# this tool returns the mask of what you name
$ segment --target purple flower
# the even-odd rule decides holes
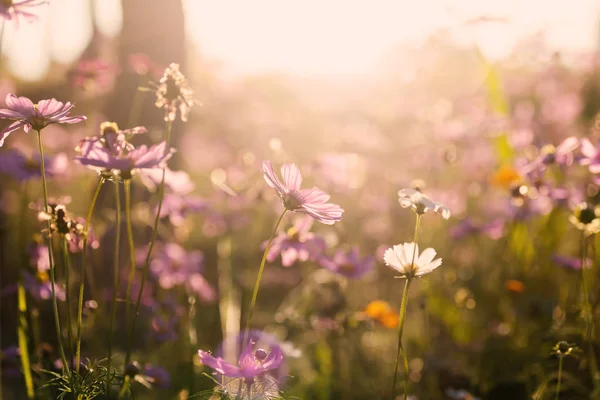
[[[580,270],[582,263],[580,257],[575,257],[565,256],[557,254],[552,255],[552,261],[553,261],[560,266],[575,270]],[[593,261],[587,257],[586,262],[586,267],[591,268],[593,264]]]
[[[24,182],[33,179],[41,178],[40,161],[39,153],[32,157],[28,157],[23,153],[15,148],[0,154],[0,173],[10,175],[19,182]],[[63,174],[67,171],[68,163],[68,158],[63,152],[52,157],[48,156],[44,157],[47,178],[51,178]]]
[[[74,158],[78,163],[87,166],[103,174],[116,174],[122,176],[123,179],[130,179],[136,170],[146,169],[163,168],[171,157],[175,150],[173,149],[167,150],[165,141],[150,147],[143,145],[138,148],[126,148],[123,142],[117,142],[110,144],[103,138],[85,138],[80,144],[77,149],[81,155]]]
[[[330,197],[328,194],[315,187],[311,189],[301,189],[302,177],[300,172],[295,164],[284,164],[281,169],[281,173],[284,181],[280,182],[274,171],[270,161],[264,161],[262,165],[262,170],[265,180],[269,186],[275,189],[282,200],[284,207],[288,210],[307,214],[322,223],[331,225],[342,219],[343,210],[338,204],[327,203]]]
[[[450,230],[450,234],[453,239],[457,240],[469,235],[482,233],[494,240],[497,240],[504,235],[504,230],[505,222],[503,218],[496,218],[489,223],[481,224],[477,223],[467,216],[457,225]]]
[[[196,196],[183,196],[176,194],[169,194],[164,196],[163,204],[161,209],[160,218],[164,218],[168,216],[170,223],[174,226],[182,226],[186,216],[189,212],[199,212],[207,210],[209,206],[207,201],[200,197]]]
[[[51,124],[60,123],[74,124],[86,120],[86,116],[68,116],[74,105],[69,102],[65,104],[55,99],[41,100],[38,104],[34,104],[31,100],[25,97],[18,97],[13,94],[8,94],[6,98],[7,109],[0,109],[0,119],[6,119],[15,121],[0,133],[0,147],[4,144],[4,140],[8,137],[10,133],[18,129],[23,128],[26,133],[31,129],[39,131]]]
[[[52,296],[52,287],[47,271],[38,271],[35,276],[34,276],[27,272],[23,272],[23,283],[25,288],[31,295],[33,297],[38,300],[49,300]],[[56,296],[58,300],[63,301],[65,300],[65,291],[59,284],[55,285]]]
[[[333,257],[323,257],[318,261],[323,267],[328,269],[333,272],[349,278],[357,279],[362,277],[374,267],[375,261],[374,257],[371,256],[361,259],[357,247],[353,247],[349,251],[339,250],[336,251]]]
[[[241,354],[238,361],[238,366],[232,365],[220,357],[216,358],[209,353],[199,350],[198,353],[203,364],[213,369],[220,374],[232,378],[242,378],[245,383],[251,385],[256,378],[274,369],[278,368],[283,359],[283,353],[279,347],[272,347],[269,353],[265,349],[260,348],[253,352],[254,342],[250,341]]]
[[[210,285],[202,275],[204,257],[201,251],[196,251],[186,252],[180,245],[173,243],[169,243],[164,245],[151,262],[150,266],[153,274],[157,279],[160,286],[165,289],[171,289],[176,286],[185,286],[190,290],[198,295],[200,299],[206,302],[211,302],[215,300],[216,296],[215,290]]]
[[[173,193],[184,195],[190,193],[195,189],[195,185],[190,178],[189,174],[182,170],[178,171],[174,171],[166,167],[165,172],[165,186]],[[140,178],[143,184],[150,190],[155,191],[160,186],[162,179],[162,170],[158,169],[151,169],[149,170],[145,170],[140,174]]]
[[[146,377],[149,382],[150,382],[156,387],[163,389],[168,388],[170,385],[171,379],[169,373],[163,368],[159,366],[153,365],[148,363],[144,365],[143,373]]]
[[[7,20],[11,20],[14,18],[18,24],[19,17],[24,18],[27,22],[31,22],[38,19],[36,15],[28,11],[28,9],[39,6],[43,4],[47,4],[47,1],[41,0],[24,0],[15,4],[12,0],[4,0],[0,5],[0,18]]]
[[[291,227],[274,238],[272,245],[267,255],[267,259],[270,263],[274,262],[277,257],[281,254],[281,261],[283,266],[287,267],[291,266],[298,261],[316,260],[326,249],[326,244],[324,239],[310,231],[314,220],[308,216],[300,216],[299,218],[295,218]],[[262,248],[266,247],[267,242],[263,242]]]
[[[116,77],[117,69],[116,67],[108,64],[104,61],[100,59],[89,59],[79,61],[72,71],[70,73],[72,84],[76,87],[86,90],[90,90],[96,94],[104,94],[110,90]]]
[[[600,151],[589,139],[585,138],[581,140],[581,147],[580,149],[582,156],[580,160],[581,165],[588,166],[590,172],[595,174],[600,173]]]
[[[580,144],[579,138],[573,137],[569,137],[556,147],[549,145],[543,147],[540,151],[540,155],[529,164],[523,168],[522,173],[528,176],[536,176],[545,170],[548,165],[556,164],[562,166],[568,166],[572,164],[574,159],[573,152]]]

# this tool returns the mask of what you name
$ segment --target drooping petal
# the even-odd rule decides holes
[[[329,195],[316,187],[309,189],[304,189],[300,190],[300,196],[304,202],[312,204],[326,203],[330,199],[330,195]]]
[[[1,132],[0,133],[0,147],[2,147],[6,138],[14,131],[17,130],[22,127],[26,126],[26,123],[21,121],[15,121]]]
[[[8,109],[0,109],[0,118],[15,119],[19,119],[23,118],[22,114],[17,111],[12,110]]]

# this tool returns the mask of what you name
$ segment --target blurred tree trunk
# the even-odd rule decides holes
[[[124,128],[128,121],[131,108],[136,89],[140,82],[138,76],[131,72],[128,62],[130,54],[143,53],[160,65],[166,66],[172,62],[183,64],[185,53],[185,40],[183,7],[180,0],[123,0],[123,26],[118,53],[119,62],[122,73],[117,80],[115,88],[107,105],[106,114]],[[153,106],[153,97],[150,93],[146,93],[140,119],[136,123],[148,126],[164,126],[163,114]]]

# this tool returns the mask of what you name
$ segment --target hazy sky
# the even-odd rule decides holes
[[[184,0],[186,11],[188,35],[208,55],[223,62],[235,73],[273,70],[302,74],[365,74],[391,47],[399,42],[416,45],[435,29],[452,26],[455,40],[477,42],[490,58],[497,58],[509,52],[517,39],[541,29],[545,31],[548,41],[558,50],[569,51],[592,50],[598,46],[600,13],[600,2],[593,0],[550,1],[546,0],[324,0]],[[51,60],[68,63],[76,59],[89,41],[91,33],[91,22],[88,0],[50,0],[50,5],[39,9],[40,21],[32,24],[22,24],[17,31],[11,23],[6,26],[2,48],[14,74],[25,80],[42,78]],[[96,0],[96,16],[99,27],[105,34],[118,35],[121,23],[120,0]],[[483,15],[506,18],[508,22],[483,24],[476,28],[460,28],[460,22]]]

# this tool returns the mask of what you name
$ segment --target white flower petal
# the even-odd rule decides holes
[[[435,260],[434,260],[430,263],[427,264],[423,266],[420,266],[415,273],[416,274],[414,275],[419,277],[427,274],[431,272],[437,268],[442,264],[442,259],[440,258]]]
[[[434,258],[436,254],[436,251],[432,248],[426,248],[421,254],[416,262],[417,265],[422,266],[423,266],[431,262]]]

